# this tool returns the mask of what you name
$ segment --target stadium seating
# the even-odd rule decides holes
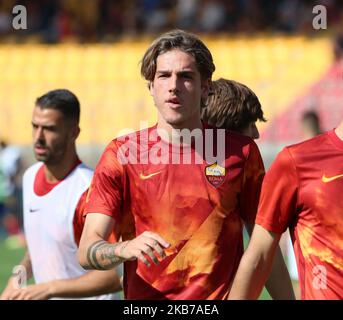
[[[144,79],[140,77],[140,60],[150,40],[135,41],[127,41],[111,44],[79,45],[75,44],[64,44],[52,46],[33,44],[18,45],[10,44],[0,46],[0,110],[2,115],[0,119],[1,134],[17,144],[29,144],[31,140],[30,123],[32,108],[35,98],[49,90],[57,88],[67,88],[75,92],[80,99],[82,107],[80,143],[106,143],[117,135],[122,128],[139,129],[140,120],[152,125],[156,119],[156,113]],[[287,111],[298,96],[304,94],[328,69],[331,63],[330,40],[325,38],[281,37],[256,36],[252,38],[246,37],[232,38],[224,37],[203,39],[212,51],[216,65],[215,78],[224,77],[242,82],[250,86],[259,96],[269,122],[261,126],[262,133],[272,122]],[[269,134],[261,136],[267,139],[271,138]],[[283,139],[282,133],[277,139]]]

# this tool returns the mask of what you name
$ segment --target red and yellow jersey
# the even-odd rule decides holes
[[[265,177],[262,188],[261,197],[256,223],[268,230],[277,233],[282,233],[289,227],[291,232],[298,268],[302,299],[343,299],[343,199],[342,195],[343,187],[343,143],[333,130],[305,142],[285,148],[278,156]]]
[[[255,220],[260,190],[264,173],[264,168],[257,145],[249,138],[226,131],[225,136],[225,161],[220,165],[216,163],[195,162],[195,148],[183,148],[182,156],[190,155],[192,160],[190,164],[183,163],[177,164],[167,163],[154,164],[150,161],[144,161],[147,152],[151,155],[156,147],[153,143],[144,141],[157,126],[134,133],[137,151],[140,156],[138,163],[122,164],[118,159],[118,153],[123,143],[116,139],[107,146],[97,166],[91,185],[85,213],[98,212],[114,217],[123,240],[131,239],[146,231],[157,233],[170,243],[171,247],[166,250],[167,257],[158,265],[148,267],[139,261],[124,262],[124,290],[126,299],[224,299],[228,294],[243,251],[242,228],[242,220],[252,224]],[[168,144],[168,160],[175,156],[173,146]]]
[[[77,245],[78,247],[80,242],[85,222],[86,217],[85,213],[85,209],[86,201],[88,193],[88,188],[82,195],[80,198],[76,208],[74,217],[73,222],[74,238]],[[107,240],[107,241],[111,243],[115,243],[116,241],[116,236],[114,230],[109,236]]]

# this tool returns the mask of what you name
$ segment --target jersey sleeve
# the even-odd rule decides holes
[[[245,165],[244,171],[244,175],[240,197],[240,211],[241,217],[246,223],[253,224],[255,220],[257,212],[258,205],[262,182],[264,177],[265,171],[262,159],[258,147],[253,141],[250,145],[250,148]]]
[[[85,210],[86,198],[87,198],[88,190],[86,190],[82,195],[79,200],[78,204],[76,208],[74,217],[73,222],[74,234],[74,238],[77,245],[78,247],[80,242],[80,241],[85,222],[85,213],[84,215]],[[115,230],[113,230],[113,231],[109,236],[107,240],[108,242],[113,243],[117,241],[117,236],[116,238]]]
[[[86,199],[88,190],[86,190],[82,195],[80,198],[75,211],[73,222],[74,234],[74,238],[77,245],[78,247],[80,241],[84,225],[85,219],[84,212]]]
[[[101,213],[112,217],[117,221],[121,219],[123,195],[124,169],[117,157],[118,148],[113,140],[107,147],[101,157],[94,173],[87,196],[85,207],[85,215],[89,213]]]
[[[277,157],[267,173],[263,182],[258,212],[255,223],[272,232],[281,234],[287,229],[296,212],[296,208],[298,189],[298,178],[295,164],[288,148],[285,148]]]

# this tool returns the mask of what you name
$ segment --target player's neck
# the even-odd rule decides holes
[[[55,183],[62,180],[69,174],[79,161],[79,159],[77,155],[76,150],[70,154],[66,155],[58,164],[46,164],[45,167],[45,171],[44,169],[46,180],[50,183]]]
[[[343,120],[337,128],[336,128],[335,132],[339,138],[343,141]]]
[[[169,142],[173,144],[179,144],[180,142],[180,137],[184,137],[184,136],[181,131],[184,129],[191,130],[189,131],[193,132],[195,138],[197,132],[192,131],[196,129],[202,129],[203,125],[200,118],[198,119],[200,120],[189,123],[183,123],[179,125],[171,125],[167,123],[163,120],[158,122],[157,128],[159,132],[159,135],[163,138],[167,133],[169,140]],[[183,140],[183,144],[188,144],[188,142]],[[163,133],[160,132],[163,131]]]

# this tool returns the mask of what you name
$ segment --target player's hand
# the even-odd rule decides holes
[[[12,290],[6,297],[7,299],[5,300],[44,300],[48,299],[52,297],[52,291],[50,283],[41,283],[43,284],[30,285],[24,288],[16,289]]]
[[[2,293],[0,297],[0,300],[9,300],[10,295],[14,292],[13,291],[17,290],[13,288],[6,287],[6,288]]]
[[[117,256],[126,260],[139,260],[149,267],[150,267],[151,263],[148,259],[149,256],[153,263],[158,264],[160,260],[163,260],[166,256],[164,249],[169,247],[171,245],[157,234],[149,231],[146,231],[134,239],[129,241],[125,241],[117,245],[115,252]]]
[[[14,279],[15,278],[11,277],[8,282],[6,287],[0,296],[0,300],[9,300],[9,298],[17,289],[15,287],[14,283]]]

